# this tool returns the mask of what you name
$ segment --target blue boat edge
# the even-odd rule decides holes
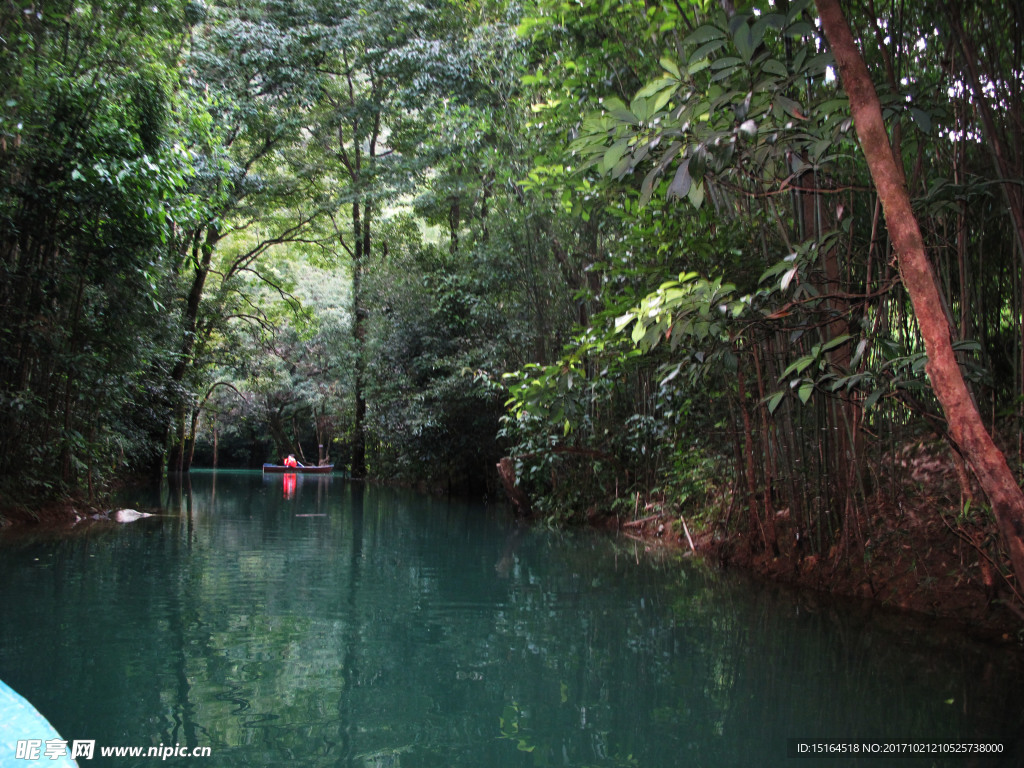
[[[60,735],[45,717],[26,699],[0,680],[0,768],[24,768],[35,765],[44,765],[56,768],[78,768],[78,763],[70,757],[70,743]],[[32,759],[18,755],[18,741],[26,742],[36,739],[40,742],[37,759]],[[69,747],[64,753],[53,758],[46,755],[46,743],[55,740],[63,742]]]

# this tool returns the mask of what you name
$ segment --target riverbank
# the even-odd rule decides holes
[[[14,499],[0,492],[0,529],[41,527],[56,529],[73,527],[85,521],[103,517],[113,508],[118,495],[130,489],[147,487],[151,481],[142,475],[127,474],[115,479],[93,494],[82,493],[72,494],[62,498],[32,499],[24,497]]]
[[[911,612],[962,625],[970,633],[992,639],[1024,645],[1024,607],[1014,593],[1012,581],[1004,577],[995,560],[995,523],[985,523],[981,515],[956,515],[923,502],[894,506],[879,500],[869,518],[862,521],[861,530],[846,543],[831,547],[825,554],[814,554],[800,544],[796,527],[786,510],[776,514],[778,554],[736,532],[725,535],[708,530],[694,530],[691,522],[685,530],[680,517],[666,513],[619,526],[622,534],[640,540],[649,548],[665,547],[691,553],[727,567],[739,568],[765,579],[876,604],[884,608]]]
[[[33,506],[0,499],[0,530],[15,527],[45,527],[58,528],[72,526],[80,519],[100,512],[100,508],[78,500],[71,499],[60,501],[50,501]]]

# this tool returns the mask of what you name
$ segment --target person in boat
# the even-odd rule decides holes
[[[298,468],[298,463],[294,455],[290,454],[284,461],[284,466],[291,468]]]

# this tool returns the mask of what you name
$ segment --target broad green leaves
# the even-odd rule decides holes
[[[630,338],[641,350],[650,351],[664,340],[674,352],[681,345],[700,350],[719,343],[731,341],[730,327],[750,308],[750,297],[738,297],[734,295],[735,287],[719,279],[709,280],[699,277],[695,272],[679,275],[679,280],[666,282],[655,291],[644,298],[640,305],[618,318],[615,323],[615,332],[622,333],[631,328]]]
[[[842,99],[834,98],[821,109],[800,103],[795,96],[807,78],[818,78],[832,61],[827,52],[807,57],[806,46],[786,62],[783,41],[813,36],[813,29],[802,20],[800,4],[794,4],[789,14],[736,14],[730,19],[720,16],[699,26],[682,40],[683,49],[690,52],[682,63],[669,56],[661,57],[662,74],[638,89],[628,104],[614,97],[601,100],[601,109],[586,117],[570,151],[580,158],[579,171],[592,167],[615,180],[623,180],[639,167],[647,169],[639,188],[641,202],[647,204],[660,186],[668,200],[685,199],[698,209],[706,198],[704,177],[736,177],[742,164],[758,168],[778,184],[790,173],[780,159],[785,152],[801,155],[806,147],[816,162],[823,162],[837,135],[834,111],[843,107]]]

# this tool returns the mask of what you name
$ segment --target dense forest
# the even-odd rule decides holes
[[[1024,569],[1024,129],[1024,8],[1019,0],[966,3],[865,0],[573,0],[151,0],[14,0],[0,8],[0,487],[8,505],[71,497],[95,499],[126,474],[181,473],[194,466],[255,467],[293,453],[306,463],[332,461],[351,476],[509,497],[519,511],[557,522],[648,517],[652,510],[716,535],[740,534],[747,549],[773,557],[867,558],[881,536],[897,536],[907,516],[928,515],[963,544],[964,567],[995,592],[1018,596]]]

